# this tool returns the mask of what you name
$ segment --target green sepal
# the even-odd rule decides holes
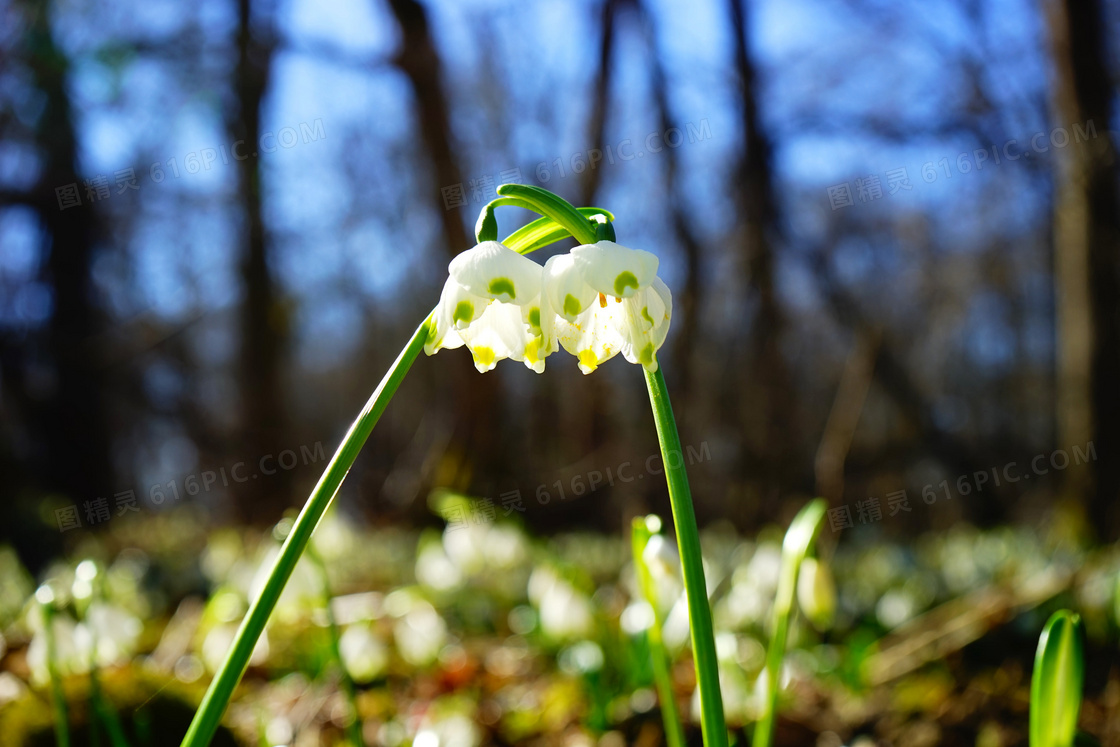
[[[592,219],[596,233],[596,241],[616,241],[616,236],[612,219],[595,220],[595,218],[600,218],[604,216],[594,216]]]
[[[477,243],[481,243],[487,241],[497,241],[498,235],[498,227],[494,209],[496,206],[493,201],[484,206],[476,223],[475,231]]]

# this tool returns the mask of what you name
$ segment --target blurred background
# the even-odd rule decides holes
[[[659,355],[673,400],[701,527],[729,725],[744,735],[760,712],[757,696],[785,526],[813,494],[831,505],[818,554],[838,579],[834,623],[793,623],[776,744],[1023,745],[1033,650],[1048,613],[1066,606],[1085,616],[1089,657],[1081,729],[1112,745],[1120,738],[1120,210],[1117,145],[1120,3],[1113,1],[613,0],[458,3],[444,0],[0,2],[0,745],[54,745],[47,687],[54,663],[77,746],[177,744],[288,528],[352,420],[439,294],[450,258],[471,246],[476,216],[501,183],[539,184],[576,204],[612,210],[620,243],[656,252],[676,306],[670,337]],[[463,349],[419,359],[373,433],[289,585],[220,732],[218,744],[379,745],[655,745],[662,739],[650,666],[649,607],[637,597],[629,537],[632,516],[670,511],[641,369],[616,358],[590,377],[560,353],[540,376],[512,362],[480,376]],[[676,705],[699,743],[687,622],[670,556],[659,582]],[[533,217],[502,207],[502,236]]]
[[[613,210],[620,242],[656,252],[676,303],[672,332],[661,357],[686,447],[701,526],[722,519],[745,531],[786,519],[812,493],[830,499],[832,531],[904,537],[958,525],[1057,521],[1099,541],[1116,538],[1120,464],[1120,232],[1115,132],[1120,10],[1114,2],[880,2],[876,0],[499,2],[56,2],[0,4],[0,523],[22,559],[34,568],[80,538],[188,503],[204,523],[269,525],[306,498],[350,421],[437,297],[451,257],[472,245],[474,219],[501,182],[538,184],[576,203]],[[577,527],[618,532],[636,513],[669,509],[655,460],[657,444],[640,371],[618,359],[586,378],[568,356],[552,357],[543,377],[512,363],[480,376],[460,349],[418,360],[338,495],[339,511],[362,525],[442,526],[427,498],[434,487],[465,492],[540,533]],[[517,208],[498,212],[503,236],[531,218]]]

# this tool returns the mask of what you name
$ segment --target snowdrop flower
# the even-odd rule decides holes
[[[652,373],[657,370],[656,352],[663,343],[668,331],[672,308],[671,294],[664,282],[657,276],[658,258],[649,252],[626,248],[607,239],[593,244],[579,246],[566,255],[558,255],[548,260],[543,271],[541,303],[542,345],[547,354],[556,351],[559,345],[577,358],[580,368],[586,375],[620,352],[631,363],[641,364]]]
[[[541,317],[540,298],[541,266],[496,241],[485,241],[455,257],[449,264],[449,274],[436,310],[434,325],[425,346],[425,352],[430,356],[442,348],[452,349],[465,345],[472,353],[476,367],[481,373],[493,369],[498,361],[507,358],[519,361],[538,373],[543,372],[546,353],[541,346],[540,327]]]

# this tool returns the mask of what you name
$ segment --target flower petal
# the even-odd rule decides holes
[[[524,359],[526,347],[534,338],[528,331],[522,319],[522,309],[515,304],[496,302],[489,305],[483,315],[476,322],[458,333],[474,356],[476,368],[481,372],[493,369],[498,361],[508,358],[520,361]]]
[[[591,305],[598,292],[585,281],[575,258],[570,254],[555,255],[547,261],[542,272],[542,295],[547,296],[550,306],[554,312],[570,322],[575,322],[576,318]]]
[[[428,338],[425,343],[425,353],[432,356],[441,349],[454,349],[464,344],[457,331],[454,318],[455,311],[459,301],[459,294],[466,291],[449,277],[445,284],[438,304],[435,311],[434,322],[430,329]],[[479,317],[484,310],[485,300],[477,310]]]
[[[510,302],[520,305],[529,301],[540,292],[541,266],[532,260],[494,241],[487,241],[479,244],[471,249],[456,256],[449,264],[449,275],[471,294],[504,302]]]
[[[623,331],[626,329],[623,304],[611,301],[605,307],[594,302],[587,311],[580,315],[574,323],[560,317],[556,318],[555,336],[566,350],[577,358],[580,369],[586,374],[590,373],[603,363],[618,354],[623,348],[627,341]]]
[[[594,244],[578,246],[570,252],[587,283],[599,293],[622,298],[628,298],[640,289],[647,287],[655,279],[658,266],[658,258],[650,252],[625,247],[605,239]]]
[[[650,287],[642,290],[633,296],[623,301],[626,311],[628,329],[626,343],[621,351],[629,362],[643,365],[648,371],[655,372],[657,368],[656,352],[660,349],[667,335],[671,314],[672,301],[669,289],[660,278],[656,278]]]

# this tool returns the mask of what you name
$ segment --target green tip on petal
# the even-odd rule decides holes
[[[540,308],[534,307],[530,309],[528,317],[530,325],[535,328],[540,328]]]
[[[573,317],[578,315],[581,311],[582,307],[578,299],[571,294],[568,293],[564,301],[564,312],[568,315]]]
[[[636,290],[640,287],[635,275],[627,270],[618,275],[614,283],[614,288],[618,297],[625,297],[625,292],[627,287],[631,287]]]
[[[648,367],[654,364],[655,349],[652,343],[648,343],[639,353],[639,361],[643,366]]]
[[[453,320],[457,323],[461,322],[469,325],[473,318],[474,314],[474,306],[472,302],[465,300],[457,304],[453,314]]]
[[[490,281],[488,288],[490,293],[496,296],[506,295],[510,300],[514,300],[516,296],[514,285],[510,278],[500,277]]]

